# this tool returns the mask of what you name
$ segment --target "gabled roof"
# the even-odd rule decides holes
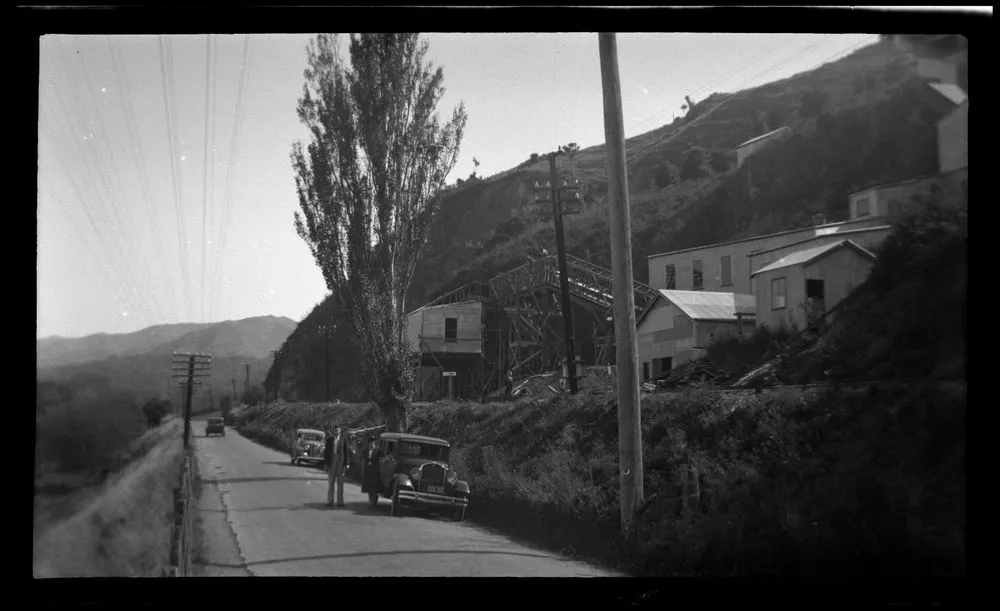
[[[466,301],[437,304],[427,304],[408,313],[407,316],[415,314],[422,311],[438,308],[452,307],[466,305],[476,303],[482,303],[481,301],[475,300],[466,300]]]
[[[698,291],[670,290],[660,289],[659,293],[666,299],[676,306],[687,316],[693,320],[737,320],[736,315],[737,311],[746,316],[756,316],[756,302],[753,295],[734,293]]]
[[[737,148],[741,148],[761,140],[767,139],[781,132],[791,131],[787,125],[764,134],[753,138],[738,145]]]
[[[942,96],[957,106],[967,100],[968,96],[964,90],[959,85],[948,83],[928,83],[929,87],[936,91]]]
[[[796,265],[807,264],[820,258],[842,247],[848,247],[852,248],[862,255],[873,260],[876,258],[873,253],[850,240],[841,240],[841,241],[826,245],[794,252],[756,271],[751,273],[751,277],[758,274],[779,269]]]

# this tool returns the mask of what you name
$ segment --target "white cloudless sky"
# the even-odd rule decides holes
[[[292,142],[308,138],[294,111],[302,91],[307,35],[196,36],[43,36],[40,47],[39,118],[37,337],[131,332],[154,324],[231,320],[270,314],[300,320],[329,293],[318,268],[292,224],[298,205],[289,155]],[[480,163],[479,175],[490,176],[570,141],[587,148],[605,141],[597,34],[431,34],[428,58],[443,69],[446,92],[438,108],[443,120],[463,100],[469,119],[459,161],[448,182],[472,173],[474,156]],[[618,50],[627,138],[671,122],[687,95],[698,101],[713,92],[730,92],[777,80],[815,67],[877,40],[874,35],[754,34],[618,34]]]

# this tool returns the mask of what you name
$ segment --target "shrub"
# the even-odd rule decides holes
[[[66,472],[86,472],[112,468],[123,449],[143,431],[146,420],[130,395],[120,392],[106,392],[97,398],[77,399],[53,409],[40,420],[38,430],[38,440],[41,456],[47,461],[54,462],[59,469]]]
[[[142,411],[146,419],[147,428],[154,428],[160,425],[165,417],[172,412],[172,406],[170,400],[160,400],[155,398],[146,402],[142,407]]]

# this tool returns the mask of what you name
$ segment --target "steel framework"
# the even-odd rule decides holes
[[[558,370],[562,362],[561,310],[559,300],[559,275],[557,257],[553,255],[529,262],[484,282],[469,283],[430,302],[428,306],[474,301],[483,302],[483,339],[482,374],[477,377],[484,395],[500,388],[508,370],[519,376]],[[589,316],[573,316],[580,361],[592,364],[606,364],[614,344],[612,275],[609,270],[579,258],[567,255],[567,270],[571,302],[575,308]],[[641,282],[634,282],[636,314],[637,321],[652,307],[659,295],[656,290]],[[426,352],[422,341],[421,350],[413,365],[421,363]]]

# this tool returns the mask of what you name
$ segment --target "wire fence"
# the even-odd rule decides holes
[[[194,488],[193,483],[194,478],[193,459],[191,452],[187,451],[184,456],[178,486],[173,491],[174,508],[173,515],[174,520],[171,531],[170,561],[164,572],[164,576],[171,577],[187,577],[191,575],[191,560],[193,549],[193,518],[194,512],[191,506]]]

